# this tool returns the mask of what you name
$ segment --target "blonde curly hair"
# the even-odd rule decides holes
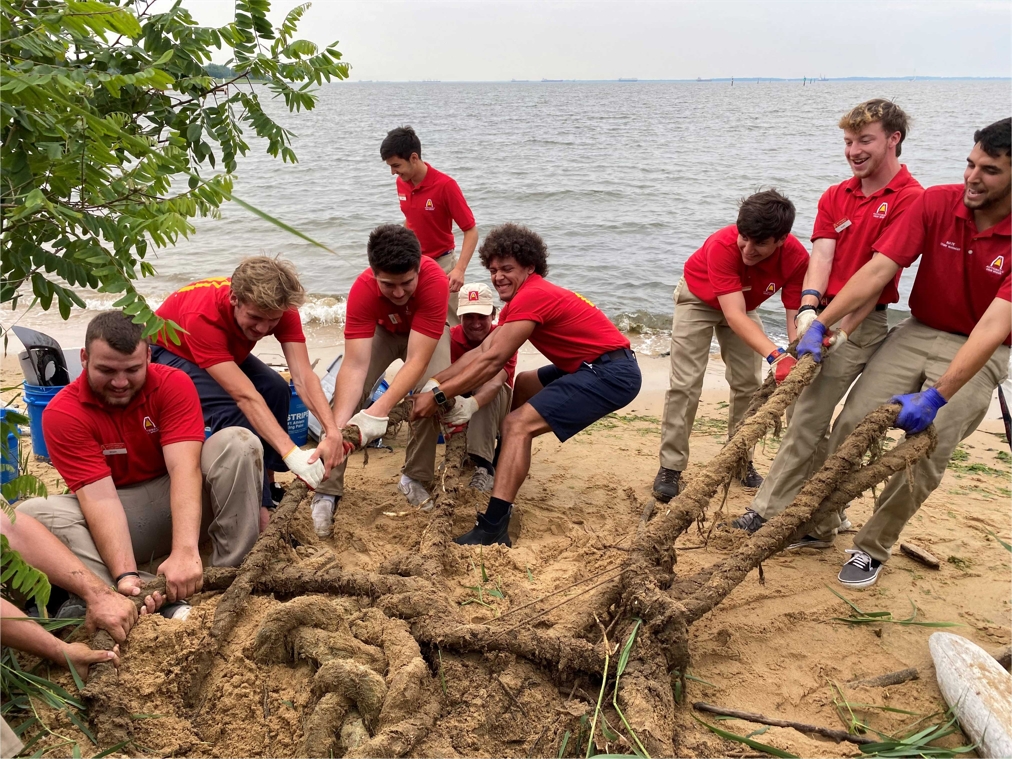
[[[306,295],[305,290],[300,281],[296,267],[289,261],[265,255],[259,255],[243,259],[233,273],[231,279],[231,291],[239,302],[268,311],[286,311],[304,305]]]
[[[900,157],[902,144],[909,128],[910,119],[904,111],[894,102],[884,99],[877,98],[863,102],[855,107],[841,118],[838,124],[839,128],[856,133],[868,125],[879,121],[887,136],[897,132],[901,133],[900,140],[896,147],[896,156]]]

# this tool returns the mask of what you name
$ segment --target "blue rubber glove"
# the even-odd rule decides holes
[[[934,420],[938,410],[948,402],[935,388],[930,388],[924,392],[894,396],[890,399],[890,403],[899,403],[902,407],[896,421],[895,426],[902,429],[908,434],[916,434],[927,428]]]
[[[816,364],[821,362],[822,354],[823,340],[827,331],[827,326],[819,321],[814,321],[806,331],[797,345],[796,352],[799,362],[804,355],[811,355]]]

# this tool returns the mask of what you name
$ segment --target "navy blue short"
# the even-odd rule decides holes
[[[596,421],[632,402],[640,390],[642,378],[634,353],[626,349],[625,355],[617,357],[605,356],[592,364],[583,363],[576,372],[567,373],[552,364],[537,369],[538,379],[544,387],[528,401],[547,422],[559,440],[564,442]]]

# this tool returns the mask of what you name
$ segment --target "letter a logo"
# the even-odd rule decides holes
[[[887,202],[882,202],[875,211],[873,215],[876,218],[880,219],[885,218],[888,210],[888,206]]]
[[[771,282],[771,284],[770,282],[765,290],[766,293],[773,294],[776,292],[776,288],[775,283]]]

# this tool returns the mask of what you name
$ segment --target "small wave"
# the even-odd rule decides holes
[[[344,299],[325,295],[310,295],[304,305],[299,309],[303,324],[326,325],[343,325],[345,320],[347,303]]]

